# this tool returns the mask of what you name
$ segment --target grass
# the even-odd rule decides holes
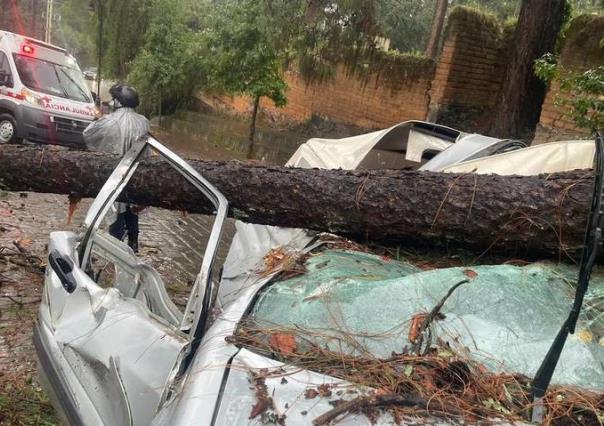
[[[59,421],[55,414],[55,412],[46,395],[37,382],[30,374],[24,378],[11,378],[4,377],[0,378],[0,425],[17,425],[21,426],[38,425],[44,426],[53,425],[58,425]]]

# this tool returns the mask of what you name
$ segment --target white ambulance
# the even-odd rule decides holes
[[[44,143],[55,144],[83,145],[83,131],[95,117],[96,109],[93,96],[75,59],[63,49],[40,41],[5,31],[0,31],[0,144],[19,141],[23,139]]]

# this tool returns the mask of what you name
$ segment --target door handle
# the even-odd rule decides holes
[[[52,250],[49,256],[49,264],[54,272],[58,277],[65,291],[71,294],[75,291],[77,284],[75,279],[72,273],[73,269],[73,263],[70,259],[63,257],[57,250]]]

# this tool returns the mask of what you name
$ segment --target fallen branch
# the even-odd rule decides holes
[[[380,395],[362,396],[350,401],[343,402],[335,407],[331,410],[318,417],[313,420],[313,425],[320,426],[328,424],[336,419],[340,415],[350,412],[358,412],[368,408],[386,406],[411,407],[420,407],[425,409],[428,404],[426,400],[416,395],[411,395],[405,396],[392,394]]]
[[[469,280],[465,279],[452,286],[447,293],[431,311],[428,315],[426,315],[417,333],[417,337],[411,349],[411,353],[420,354],[423,343],[423,337],[426,331],[429,330],[431,323],[436,319],[442,319],[443,316],[440,312],[444,304],[458,287],[469,282]],[[422,355],[427,355],[430,349],[430,332],[429,334],[429,338]]]

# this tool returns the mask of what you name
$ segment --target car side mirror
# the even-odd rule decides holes
[[[94,104],[98,106],[100,105],[100,99],[97,93],[93,91],[91,93],[93,100]]]
[[[49,264],[54,272],[58,277],[63,287],[67,293],[73,293],[77,286],[75,279],[72,274],[73,268],[73,262],[69,259],[62,256],[56,250],[52,250],[49,256]]]

